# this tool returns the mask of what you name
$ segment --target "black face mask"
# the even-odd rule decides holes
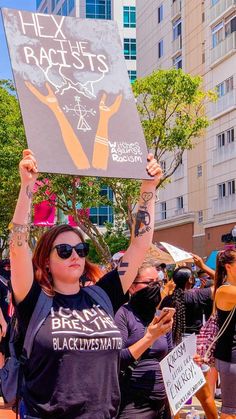
[[[153,318],[157,307],[161,299],[160,292],[160,288],[158,283],[155,282],[138,291],[131,297],[130,304],[133,309],[143,320],[147,321],[151,321]]]

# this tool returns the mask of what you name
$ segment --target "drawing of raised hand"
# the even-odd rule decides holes
[[[71,125],[63,112],[53,91],[48,83],[46,83],[46,87],[48,91],[48,95],[44,95],[29,82],[26,80],[25,84],[30,91],[37,99],[48,107],[54,114],[56,118],[61,131],[62,136],[64,144],[69,154],[75,165],[79,169],[86,169],[90,168],[90,164],[86,155],[79,140],[76,135]]]
[[[122,99],[122,95],[117,96],[112,104],[108,105],[104,104],[107,100],[107,96],[104,92],[100,101],[99,105],[99,109],[100,113],[98,126],[95,138],[92,163],[93,167],[99,169],[105,170],[107,169],[109,154],[108,127],[108,124],[111,117],[117,113],[120,107]]]

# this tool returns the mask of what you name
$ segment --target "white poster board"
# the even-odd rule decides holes
[[[176,263],[181,262],[193,262],[193,260],[192,255],[188,252],[184,250],[178,248],[168,243],[164,242],[160,242],[163,247],[165,247],[172,257],[174,262]]]
[[[166,391],[170,406],[174,415],[178,412],[181,408],[205,383],[205,379],[201,369],[193,360],[193,356],[196,352],[196,336],[194,334],[186,338],[167,355],[160,363],[162,373]]]

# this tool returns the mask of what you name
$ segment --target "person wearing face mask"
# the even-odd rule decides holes
[[[167,322],[160,328],[158,328],[158,319],[161,313],[156,309],[161,300],[160,287],[158,281],[158,274],[155,267],[155,263],[149,262],[144,262],[138,271],[138,273],[129,291],[131,295],[130,301],[118,310],[115,317],[115,321],[121,333],[123,341],[123,348],[121,351],[121,377],[120,381],[121,393],[121,404],[118,418],[165,419],[171,418],[169,406],[165,390],[159,362],[163,359],[172,348],[172,332],[171,334],[172,321],[170,321],[171,313],[166,314]]]

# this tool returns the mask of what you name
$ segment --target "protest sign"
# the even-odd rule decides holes
[[[94,20],[27,12],[3,8],[2,12],[14,76],[23,117],[28,145],[36,155],[39,171],[44,172],[96,176],[149,179],[146,170],[147,150],[127,71],[117,26],[114,21]]]
[[[164,242],[160,242],[163,247],[168,251],[171,256],[173,260],[173,263],[184,262],[193,262],[193,260],[192,255],[188,252],[184,250],[178,248],[168,243]]]
[[[167,355],[160,363],[162,373],[166,391],[170,406],[174,415],[178,412],[181,408],[205,383],[205,379],[200,367],[193,361],[193,356],[196,352],[196,336],[194,334],[186,338]]]

